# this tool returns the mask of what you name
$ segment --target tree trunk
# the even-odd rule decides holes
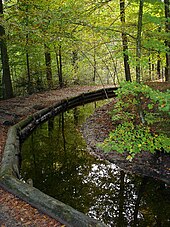
[[[62,58],[61,49],[61,45],[59,45],[59,47],[58,52],[56,49],[55,53],[56,51],[56,55],[57,69],[58,73],[59,83],[60,88],[64,87],[63,86],[63,82],[62,67]]]
[[[29,37],[27,33],[26,35],[26,59],[27,73],[27,81],[28,85],[27,90],[28,94],[31,94],[33,90],[33,89],[31,85],[31,79],[30,66],[29,55],[28,51],[28,47]]]
[[[29,55],[28,51],[29,47],[29,35],[27,31],[26,38],[26,59],[27,75],[27,84],[28,82],[27,90],[28,94],[31,94],[33,90],[32,86],[31,85],[31,79],[30,66]],[[28,28],[28,22],[29,24],[28,19],[28,4],[26,4],[26,15],[25,13],[26,17],[26,25]]]
[[[78,58],[78,54],[76,50],[72,52],[72,58],[73,72],[74,77],[75,76],[74,80],[74,84],[79,84],[79,80],[77,76],[78,66],[77,62]]]
[[[167,46],[166,56],[166,60],[165,75],[165,79],[166,81],[170,81],[170,40],[168,39],[166,39],[165,42],[166,48]],[[166,21],[165,26],[165,30],[167,34],[167,38],[168,36],[168,35],[170,32],[170,0],[164,0],[165,8],[165,15]]]
[[[27,49],[26,52],[26,59],[27,73],[27,78],[28,86],[27,90],[30,95],[32,93],[31,78],[30,70],[29,55]]]
[[[156,65],[152,62],[154,62],[154,58],[152,54],[152,58],[151,71],[151,80],[155,80],[155,75]]]
[[[122,25],[122,41],[123,49],[124,63],[125,75],[126,81],[131,81],[130,67],[129,64],[128,47],[128,41],[126,33],[124,32],[125,28],[125,0],[120,0],[120,17]]]
[[[158,51],[157,58],[157,79],[160,80],[161,78],[161,60],[160,51]],[[158,30],[159,33],[161,33],[161,27],[159,27]]]
[[[141,69],[139,68],[141,68],[140,64],[141,54],[141,41],[142,25],[143,10],[143,6],[144,0],[140,0],[139,10],[138,19],[138,25],[137,30],[138,30],[137,34],[136,45],[136,80],[139,84],[141,80],[141,71],[140,73]]]
[[[161,63],[160,52],[159,50],[157,57],[157,79],[161,79]]]
[[[0,26],[0,42],[1,54],[2,68],[3,72],[2,77],[2,95],[4,99],[12,98],[13,96],[13,91],[11,77],[10,75],[9,60],[8,56],[6,43],[5,38],[5,30],[3,26],[1,24]],[[0,0],[0,16],[2,19],[3,15],[3,5],[2,0]]]
[[[44,43],[45,52],[45,56],[46,70],[46,76],[47,80],[48,88],[51,89],[53,85],[52,78],[51,62],[51,55],[49,51],[49,47],[45,44]]]
[[[93,59],[94,63],[93,72],[93,77],[92,81],[95,83],[96,80],[97,68],[96,53],[96,46],[94,43],[94,48]]]
[[[149,54],[148,64],[149,74],[149,76],[148,80],[151,81],[152,79],[151,80],[152,76],[151,65],[151,59]]]

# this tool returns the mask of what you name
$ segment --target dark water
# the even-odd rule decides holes
[[[163,183],[158,182],[149,178],[143,178],[138,176],[126,174],[113,164],[96,159],[87,153],[86,145],[79,130],[81,125],[90,114],[94,111],[96,104],[92,103],[81,107],[76,108],[58,116],[39,126],[29,137],[24,143],[22,147],[22,163],[21,174],[25,181],[30,178],[33,180],[33,184],[42,191],[86,214],[103,222],[109,226],[117,226],[121,227],[128,226],[135,226],[150,227],[154,226],[163,227],[170,227],[170,189]],[[100,101],[97,105],[101,105]]]

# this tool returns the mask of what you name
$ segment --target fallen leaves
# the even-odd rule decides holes
[[[30,205],[23,201],[17,198],[13,195],[1,189],[0,190],[0,203],[1,205],[4,204],[4,212],[8,212],[8,213],[12,218],[13,219],[22,226],[25,227],[29,227],[27,226],[34,227],[59,227],[63,226],[64,227],[62,224],[46,215],[45,215],[41,213]],[[4,223],[3,225],[2,223],[0,227],[3,227]]]

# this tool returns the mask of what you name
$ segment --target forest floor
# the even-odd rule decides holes
[[[0,162],[1,164],[7,134],[9,127],[39,110],[57,103],[61,100],[65,98],[72,97],[89,91],[93,91],[102,88],[101,86],[77,86],[73,87],[49,91],[41,93],[34,94],[26,97],[17,97],[12,99],[0,101]],[[16,197],[2,188],[0,188],[0,227],[16,227],[20,226],[29,227],[40,227],[47,226],[45,227],[65,226],[53,219],[34,208],[30,205]],[[88,130],[88,136],[87,140],[88,144],[95,153],[98,152],[95,145],[99,141],[103,140],[107,136],[109,131],[112,127],[108,113],[111,105],[107,105],[99,110],[92,117],[88,119],[85,131]],[[166,90],[168,87],[170,90],[170,83],[154,83],[149,84],[159,90]],[[170,169],[169,163],[165,159],[164,165],[164,169],[169,175]],[[97,154],[101,157],[101,152]],[[98,139],[96,135],[100,135]],[[119,160],[119,156],[117,156],[117,160]],[[146,159],[150,158],[147,155]],[[163,163],[162,159],[161,161],[162,165]],[[120,163],[125,163],[124,161]],[[159,167],[160,169],[160,162]]]

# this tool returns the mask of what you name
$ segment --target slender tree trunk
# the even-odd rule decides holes
[[[31,75],[30,68],[29,53],[28,51],[29,47],[29,35],[27,32],[26,37],[26,59],[27,75],[27,82],[28,84],[27,91],[30,95],[32,93],[33,89],[31,85]],[[28,15],[28,7],[29,7],[27,3],[26,5],[26,15],[25,13],[26,19],[26,25],[28,28],[28,22],[29,24],[28,20],[29,22]]]
[[[63,80],[63,76],[62,63],[62,49],[60,44],[59,46],[59,62],[60,72],[59,77],[60,87],[63,87],[64,85]]]
[[[136,62],[137,60],[136,65],[137,63],[136,68],[136,80],[139,84],[141,80],[141,68],[140,70],[141,66],[140,64],[141,54],[141,41],[142,25],[143,10],[143,6],[144,0],[140,0],[139,8],[138,21],[138,25],[137,30],[138,28],[136,43]]]
[[[58,73],[59,83],[60,88],[62,88],[64,84],[63,83],[62,67],[62,56],[61,49],[61,45],[59,45],[58,52],[56,49],[55,53],[56,51],[56,55],[57,69]]]
[[[73,69],[74,73],[73,73],[75,77],[74,80],[74,84],[78,84],[79,82],[79,80],[77,76],[78,67],[77,62],[78,58],[78,54],[76,50],[72,52],[72,61]]]
[[[160,52],[158,52],[157,59],[157,78],[160,79],[161,79],[161,63]]]
[[[7,99],[13,97],[13,91],[11,77],[10,75],[9,60],[8,56],[6,43],[5,38],[5,30],[3,26],[1,24],[0,26],[0,44],[1,52],[2,70],[3,71],[2,78],[2,95],[4,99]],[[0,18],[4,17],[3,16],[3,5],[2,0],[0,0]]]
[[[44,43],[45,52],[45,56],[46,70],[46,76],[47,80],[48,88],[51,89],[53,85],[52,78],[51,62],[51,55],[49,51],[49,47],[45,44]]]
[[[164,75],[164,67],[162,67],[161,70],[161,75],[163,81]]]
[[[151,62],[150,53],[149,56],[148,62],[149,74],[149,81],[151,81],[152,74],[151,71]]]
[[[94,43],[94,48],[93,59],[94,63],[93,76],[93,81],[95,84],[96,79],[97,69],[96,54],[96,46]]]
[[[59,51],[55,50],[56,57],[57,71],[58,76],[59,80],[59,85],[61,89],[60,82],[60,75],[59,77],[60,73],[60,68],[59,61],[58,52]]]
[[[28,93],[31,93],[31,89],[32,91],[31,86],[31,78],[30,69],[29,56],[28,52],[26,50],[26,59],[27,73],[28,87]]]
[[[158,51],[157,58],[157,79],[160,80],[161,78],[161,62],[160,51]],[[158,30],[158,32],[162,33],[161,32],[161,27],[159,27]]]
[[[117,69],[117,59],[115,63],[114,61],[114,79],[113,80],[115,86],[118,82],[119,85],[119,81]],[[117,80],[116,82],[116,78],[117,76]]]
[[[29,55],[28,50],[28,46],[29,38],[27,33],[26,38],[26,61],[27,71],[27,75],[28,89],[27,89],[29,94],[31,94],[33,89],[32,88],[31,83],[31,79],[30,66]]]
[[[166,39],[165,42],[166,48],[167,46],[166,56],[166,60],[165,75],[165,79],[166,81],[170,81],[170,39]],[[165,19],[166,17],[165,29],[167,34],[167,38],[169,33],[170,33],[170,0],[164,0],[165,8]]]
[[[78,59],[78,55],[77,51],[73,51],[72,54],[73,57],[72,58],[73,66],[76,73],[78,69],[77,61]]]
[[[129,64],[128,47],[128,41],[126,33],[124,32],[125,28],[125,0],[120,0],[120,17],[122,25],[122,41],[123,49],[124,63],[125,75],[126,81],[131,81],[130,67]]]
[[[155,80],[155,69],[156,67],[154,63],[153,64],[154,58],[152,54],[152,59],[151,70],[152,74],[151,72],[152,76],[151,79],[154,80]]]

